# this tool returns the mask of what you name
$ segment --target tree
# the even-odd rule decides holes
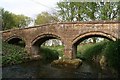
[[[31,18],[23,15],[18,15],[8,12],[10,11],[5,11],[4,9],[0,9],[2,10],[0,11],[2,20],[0,20],[2,22],[2,26],[3,30],[5,30],[15,28],[19,28],[24,27],[29,25],[32,20]]]
[[[31,23],[32,19],[29,17],[22,15],[12,15],[14,20],[15,20],[15,26],[19,27],[18,28],[27,26]]]
[[[49,14],[48,12],[43,12],[39,14],[38,14],[36,19],[35,20],[35,24],[38,25],[43,24],[50,23],[53,22],[51,23],[56,22],[58,21],[58,20],[57,16]]]
[[[0,8],[0,32],[2,29],[2,21],[3,23],[2,16],[2,8]]]
[[[2,26],[3,30],[10,29],[14,27],[15,27],[14,24],[15,22],[12,16],[12,13],[7,12],[9,11],[4,11],[4,9],[1,9],[1,11],[2,15],[1,13],[2,19]]]
[[[58,12],[59,16],[61,16],[62,19],[60,20],[67,21],[86,21],[93,20],[91,21],[96,20],[114,20],[118,19],[119,15],[118,13],[119,11],[119,7],[120,3],[119,5],[120,2],[70,2],[69,0],[66,2],[58,2],[57,4],[58,8]]]
[[[119,17],[118,12],[118,2],[100,2],[99,8],[100,12],[100,16],[99,14],[100,18],[100,20],[117,20],[118,15]]]
[[[118,11],[117,16],[117,20],[120,20],[120,0],[117,4],[117,13]]]

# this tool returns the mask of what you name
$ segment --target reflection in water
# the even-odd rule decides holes
[[[82,66],[81,66],[77,69],[71,69],[57,68],[51,67],[49,63],[43,63],[40,61],[33,61],[31,62],[25,63],[17,65],[10,66],[6,67],[3,67],[3,78],[111,78],[115,77],[115,78],[118,76],[114,76],[112,73],[108,72],[105,71],[105,72],[100,69],[100,67],[92,63],[83,62]]]

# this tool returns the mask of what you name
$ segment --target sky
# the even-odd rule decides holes
[[[35,18],[37,14],[38,14],[44,11],[51,12],[56,11],[56,6],[57,8],[56,3],[60,1],[61,0],[0,0],[0,7],[4,8],[6,10],[16,14],[22,14],[26,16],[28,16],[32,18]]]

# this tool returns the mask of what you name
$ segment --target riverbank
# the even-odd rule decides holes
[[[120,69],[119,70],[120,64],[120,53],[119,55],[120,49],[120,40],[118,40],[114,42],[113,41],[109,41],[97,43],[96,44],[86,45],[79,47],[78,46],[78,50],[77,57],[78,57],[85,60],[90,61],[90,60],[96,63],[97,65],[98,63],[101,67],[102,68],[104,69],[109,67],[110,68],[114,71],[119,73]]]

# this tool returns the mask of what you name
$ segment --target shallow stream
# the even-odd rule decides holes
[[[59,68],[51,67],[50,63],[39,61],[33,61],[29,62],[16,65],[9,66],[5,67],[2,68],[2,77],[5,78],[117,78],[117,75],[116,75],[112,73],[110,72],[112,71],[105,69],[107,70],[103,70],[99,67],[101,66],[99,66],[94,63],[87,62],[83,62],[83,64],[77,69],[70,69],[62,68],[64,69]]]

